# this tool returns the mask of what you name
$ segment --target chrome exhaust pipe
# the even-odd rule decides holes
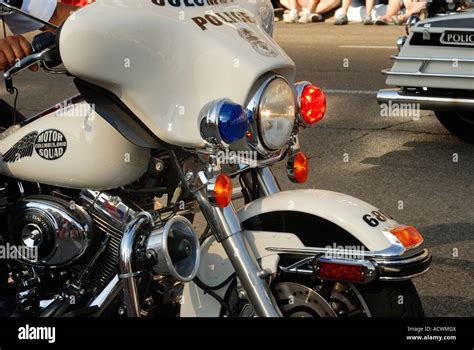
[[[136,280],[137,273],[133,271],[133,267],[134,245],[136,237],[136,234],[146,227],[153,227],[154,223],[154,220],[151,214],[146,212],[142,212],[135,217],[127,226],[121,243],[119,256],[120,268],[120,272],[119,279],[124,281],[123,289],[126,308],[128,317],[137,318],[141,316],[140,303]]]
[[[402,92],[398,89],[386,89],[378,91],[377,98],[379,105],[388,104],[410,104],[419,106],[419,109],[426,110],[461,110],[474,111],[474,98],[470,98],[435,96],[431,96],[412,93]]]

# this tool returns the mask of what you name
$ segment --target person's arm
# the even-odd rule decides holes
[[[9,1],[0,1],[5,2],[22,9],[22,10],[51,23],[59,25],[67,19],[71,13],[78,9],[78,7],[59,3],[55,0],[11,0]],[[31,44],[21,35],[14,35],[0,40],[0,71],[5,71],[15,64],[19,60],[27,56],[32,54]],[[7,23],[14,34],[20,34],[40,29],[44,26],[38,22],[17,14],[5,16]],[[37,70],[37,66],[32,66],[32,70]]]
[[[55,11],[49,22],[54,24],[58,26],[64,22],[71,14],[81,8],[76,6],[64,4],[62,3],[58,3]]]

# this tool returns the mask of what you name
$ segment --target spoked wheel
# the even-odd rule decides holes
[[[459,138],[465,141],[465,142],[474,143],[474,117],[472,113],[460,111],[435,111],[436,116],[441,123],[446,129]]]

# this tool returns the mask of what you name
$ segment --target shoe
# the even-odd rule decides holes
[[[323,16],[322,16],[318,13],[303,13],[298,21],[298,23],[303,23],[322,22],[323,20]]]
[[[298,13],[295,11],[290,11],[290,12],[283,15],[283,18],[284,22],[289,23],[297,23],[298,21]]]
[[[374,24],[377,25],[402,25],[402,22],[398,16],[392,16],[391,19],[391,21],[388,21],[382,17],[378,17],[375,21]]]
[[[348,22],[348,17],[345,15],[340,15],[342,16],[338,17],[334,23],[336,25],[344,25],[348,24],[349,20]]]
[[[305,24],[306,23],[319,22],[323,21],[323,17],[319,14],[315,13],[313,14],[305,12],[303,12],[300,17],[298,22],[301,23]]]
[[[374,22],[371,16],[366,15],[365,17],[364,15],[363,21],[362,21],[364,25],[370,25],[374,24]]]

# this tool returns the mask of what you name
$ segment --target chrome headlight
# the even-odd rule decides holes
[[[249,108],[252,112],[253,123],[251,143],[256,146],[259,151],[264,154],[282,149],[288,143],[295,124],[295,100],[293,91],[287,81],[280,77],[274,77],[266,82],[258,92],[251,104]]]

